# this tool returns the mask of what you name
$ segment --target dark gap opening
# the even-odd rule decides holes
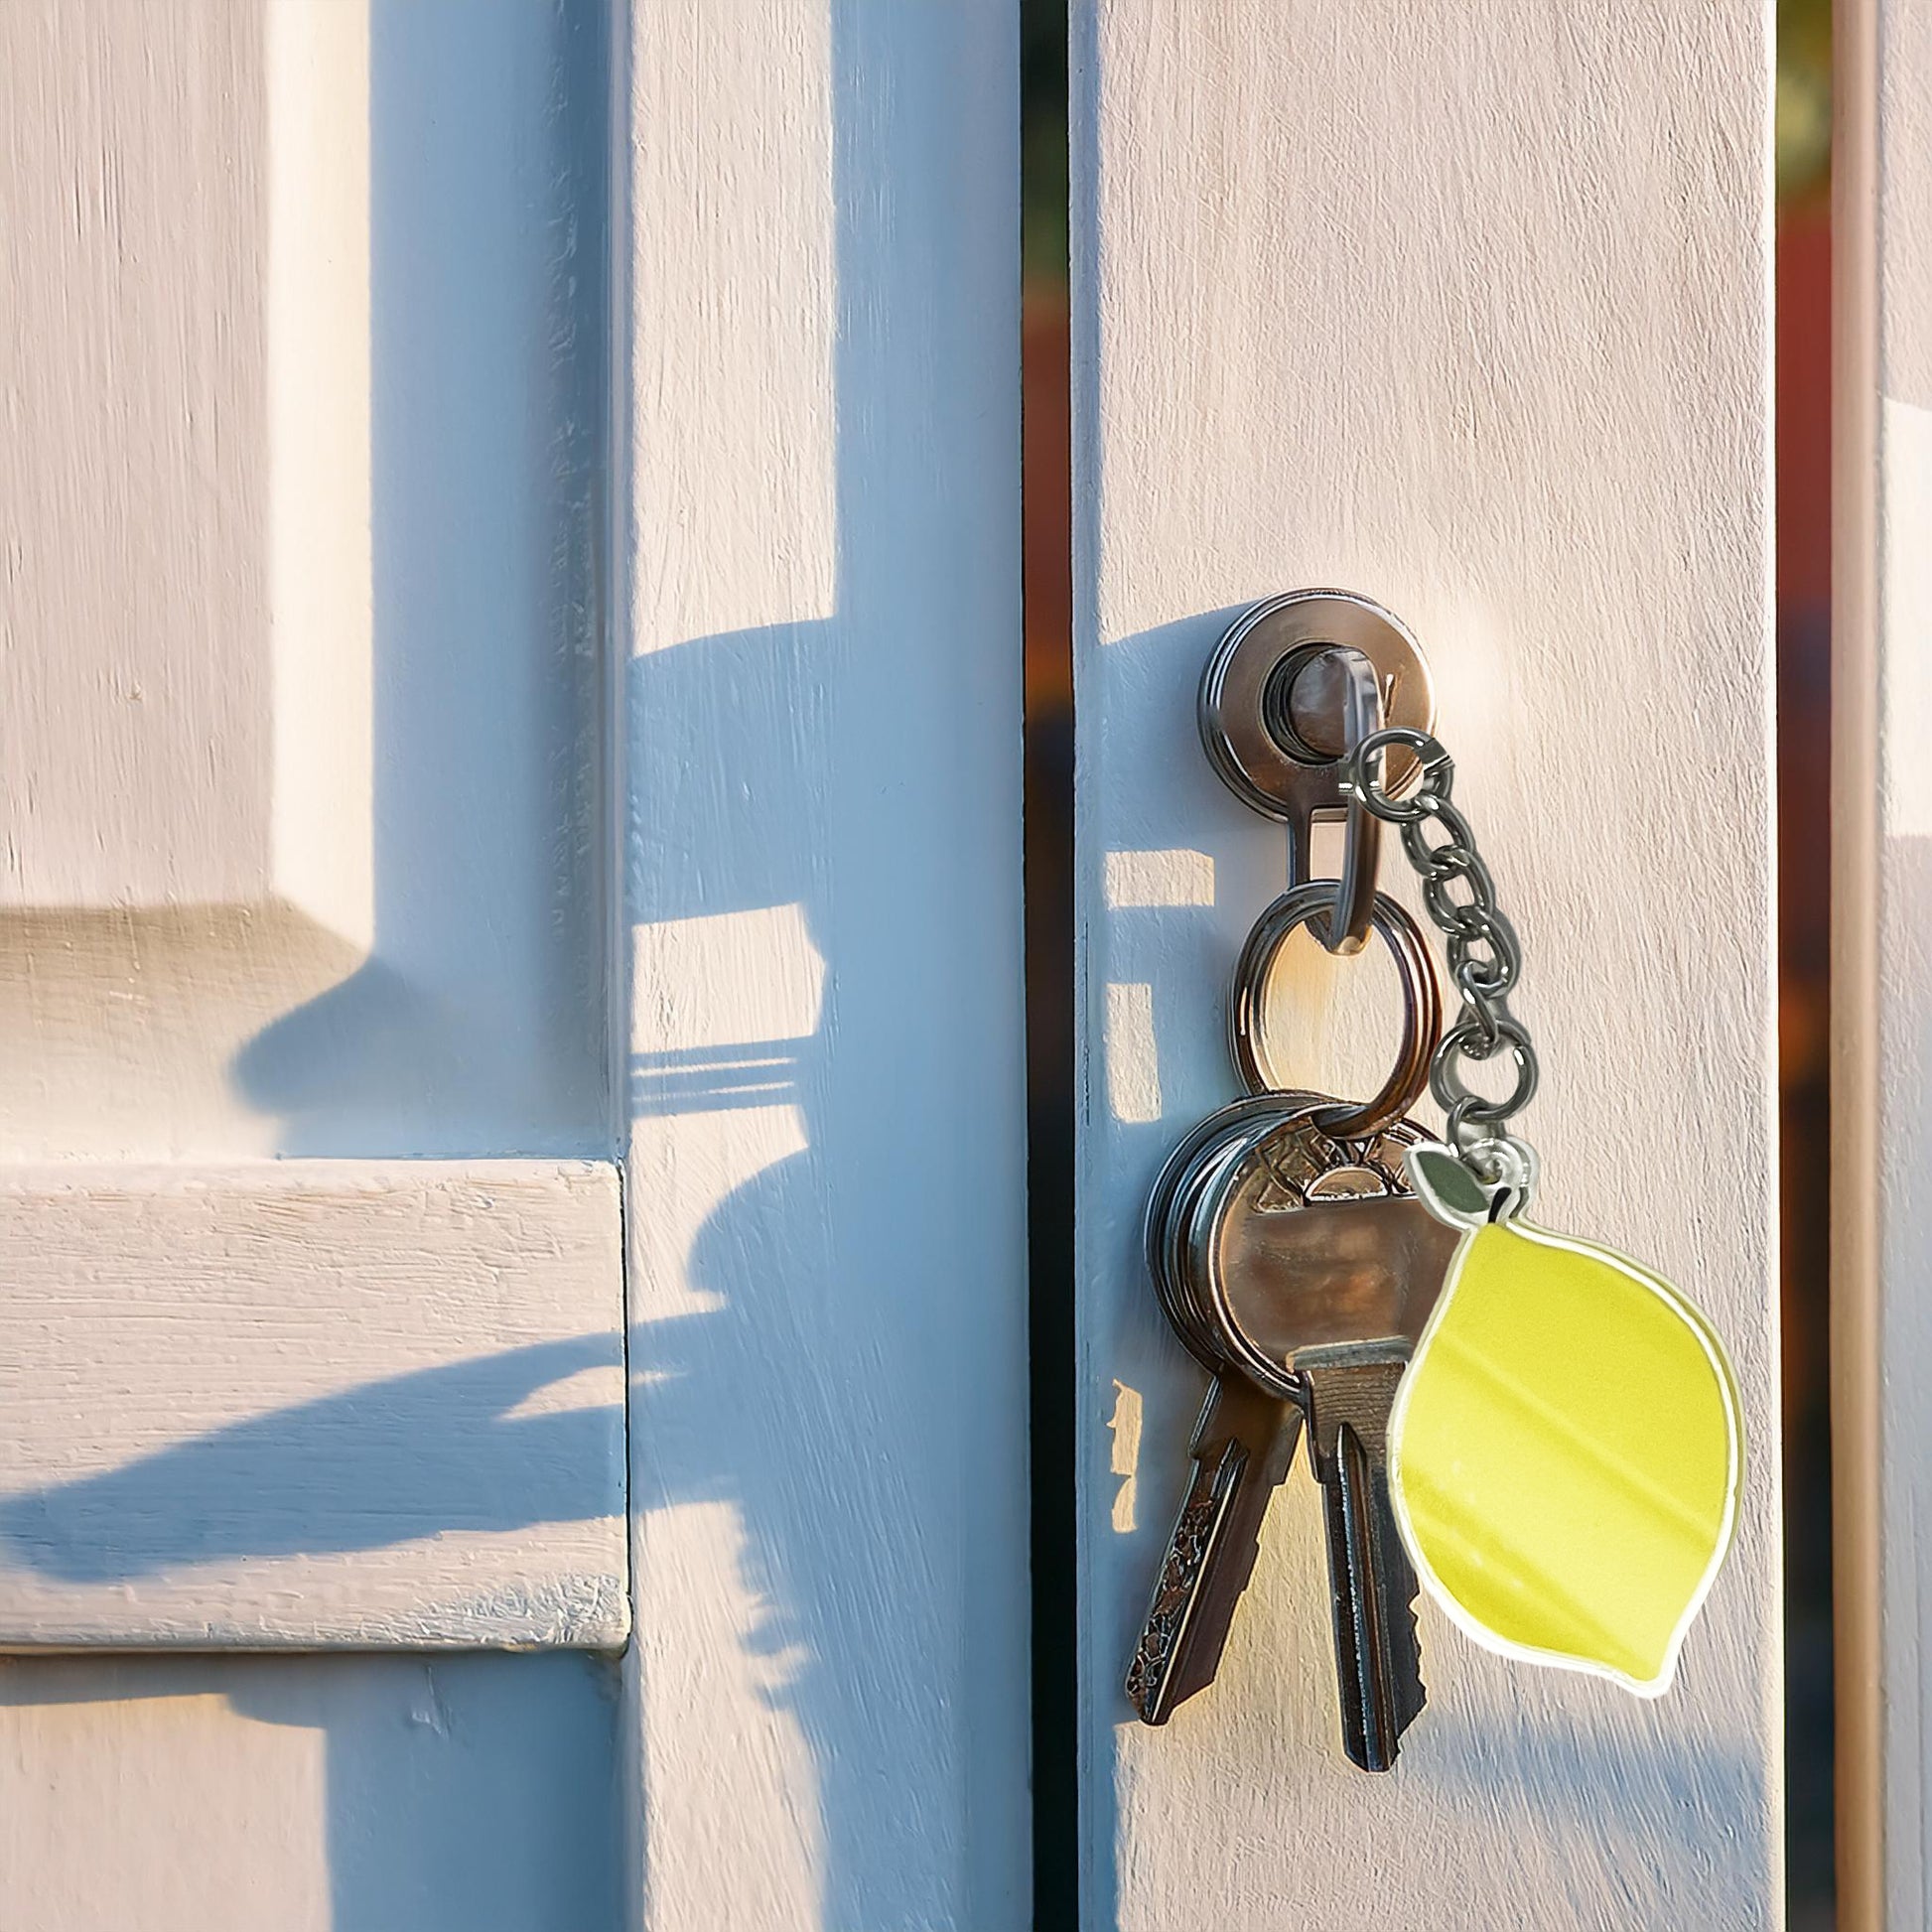
[[[1832,1573],[1832,1473],[1829,1405],[1829,1141],[1831,608],[1831,238],[1829,190],[1832,23],[1830,0],[1779,0],[1777,13],[1776,536],[1780,1163],[1785,1522],[1787,1884],[1791,1932],[1826,1932],[1836,1923]]]
[[[1035,1925],[1055,1932],[1077,1925],[1077,1676],[1073,1240],[1074,1125],[1073,768],[1065,0],[1022,0],[1023,461],[1026,732],[1025,741],[1025,885],[1029,1120]]]

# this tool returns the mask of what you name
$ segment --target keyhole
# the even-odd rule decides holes
[[[1331,764],[1338,761],[1347,750],[1344,727],[1345,659],[1361,655],[1345,646],[1318,643],[1302,646],[1285,657],[1267,679],[1262,698],[1263,724],[1282,751],[1303,764]]]

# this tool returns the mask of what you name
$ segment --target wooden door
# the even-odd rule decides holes
[[[1025,1922],[1028,1843],[1018,754],[1016,71],[1011,8],[258,0],[185,11],[29,4],[0,20],[8,253],[0,1030],[0,1643],[24,1653],[0,1671],[0,1920],[28,1926],[594,1928]]]
[[[621,1644],[625,1635],[620,1212],[606,1035],[608,889],[593,840],[608,811],[590,563],[600,369],[592,343],[532,370],[526,345],[571,312],[534,182],[549,159],[562,208],[601,179],[602,138],[559,146],[514,66],[587,61],[537,13],[451,71],[430,17],[301,4],[207,14],[173,35],[108,13],[28,10],[8,16],[14,114],[12,349],[20,411],[8,448],[11,535],[6,778],[6,1492],[0,1637],[28,1644]],[[480,314],[461,283],[494,255],[515,291]],[[547,450],[538,409],[555,400],[572,434]]]
[[[635,1619],[625,1697],[640,1761],[641,1893],[650,1927],[1021,1926],[1029,1921],[1025,1162],[1020,875],[1017,11],[1004,0],[885,8],[864,0],[647,0],[628,23],[627,390],[621,417],[624,517],[628,1157]]]
[[[1012,0],[292,0],[160,12],[30,0],[0,16],[8,332],[4,657],[0,658],[0,1919],[55,1932],[151,1927],[961,1927],[1030,1923],[1026,1283],[1020,999],[1016,36]],[[1780,1921],[1779,1684],[1769,841],[1768,26],[1759,9],[1518,6],[1459,14],[1314,0],[1071,8],[1083,1108],[1077,1269],[1081,1915],[1088,1926],[1771,1927]],[[1712,1310],[1738,1363],[1752,1474],[1738,1542],[1671,1698],[1530,1676],[1424,1622],[1431,1704],[1398,1770],[1369,1781],[1338,1760],[1313,1499],[1299,1474],[1279,1501],[1221,1682],[1162,1733],[1127,1715],[1118,1687],[1182,1476],[1199,1376],[1163,1327],[1137,1256],[1149,1180],[1180,1130],[1228,1093],[1217,1007],[1235,945],[1279,881],[1280,834],[1241,811],[1200,759],[1191,693],[1233,611],[1260,595],[1338,582],[1385,601],[1420,634],[1466,800],[1530,949],[1523,1010],[1549,1068],[1531,1125],[1568,1223],[1652,1258]],[[1296,967],[1306,1077],[1351,1091],[1386,1033],[1386,988],[1312,957]]]
[[[1438,8],[1344,0],[1174,7],[1097,0],[1073,7],[1075,502],[1084,1102],[1078,1264],[1084,1921],[1092,1927],[1748,1928],[1782,1923],[1769,464],[1770,10],[1698,5]],[[1180,1492],[1202,1377],[1163,1323],[1140,1259],[1142,1205],[1165,1151],[1234,1088],[1223,1045],[1224,983],[1245,930],[1282,884],[1282,831],[1238,805],[1197,751],[1192,706],[1204,658],[1233,614],[1269,593],[1331,584],[1383,601],[1421,637],[1439,686],[1439,731],[1528,961],[1516,1008],[1541,1042],[1545,1080],[1525,1128],[1544,1156],[1543,1214],[1651,1260],[1712,1311],[1739,1368],[1750,1460],[1738,1541],[1666,1699],[1645,1705],[1604,1683],[1501,1663],[1424,1607],[1426,1708],[1391,1774],[1366,1778],[1340,1759],[1316,1494],[1300,1470],[1279,1495],[1218,1682],[1157,1731],[1134,1723],[1119,1686]],[[1307,1084],[1357,1096],[1379,1079],[1394,1014],[1387,975],[1308,949],[1291,959],[1283,1050]]]

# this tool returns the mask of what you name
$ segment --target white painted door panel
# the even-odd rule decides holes
[[[1085,1922],[1096,1927],[1582,1928],[1772,1927],[1782,1922],[1769,570],[1769,8],[1455,8],[1232,0],[1210,8],[1087,0],[1076,6],[1073,157],[1081,983],[1086,1058],[1079,1206]],[[1364,1777],[1340,1757],[1317,1496],[1302,1467],[1278,1496],[1217,1684],[1156,1731],[1133,1722],[1119,1686],[1182,1485],[1202,1377],[1164,1324],[1140,1258],[1140,1213],[1160,1160],[1190,1123],[1234,1092],[1222,1041],[1225,982],[1245,930],[1282,884],[1282,831],[1239,806],[1199,754],[1193,697],[1203,660],[1233,612],[1266,593],[1338,584],[1386,602],[1425,642],[1458,788],[1528,954],[1518,1009],[1543,1048],[1545,1085],[1524,1125],[1543,1155],[1547,1218],[1647,1258],[1712,1311],[1741,1375],[1751,1455],[1738,1541],[1666,1700],[1642,1704],[1601,1681],[1517,1668],[1477,1650],[1426,1605],[1422,1641],[1430,1701],[1388,1777]],[[1391,976],[1307,945],[1289,958],[1284,1056],[1303,1080],[1354,1095],[1380,1078],[1396,1022]]]
[[[99,6],[11,8],[0,26],[8,124],[6,355],[14,404],[0,469],[10,567],[0,670],[0,1252],[7,1273],[0,1641],[17,1644],[621,1643],[628,1622],[623,1511],[621,1240],[607,1044],[615,888],[595,549],[601,530],[606,50],[597,14],[522,4],[474,31],[468,10],[278,0],[182,17]]]
[[[621,1925],[621,1797],[613,1660],[583,1653],[375,1656],[338,1653],[314,1656],[18,1658],[0,1661],[0,1923],[41,1932],[596,1932]]]
[[[212,1170],[15,1169],[0,1184],[0,1644],[161,1643],[193,1647],[621,1645],[629,1624],[624,1557],[621,1224],[617,1171],[607,1163],[295,1163]]]
[[[631,976],[627,1101],[636,1606],[627,1697],[641,1768],[639,1913],[652,1932],[916,1926],[1009,1930],[1029,1923],[1025,1138],[1020,970],[1020,690],[1017,8],[1007,0],[881,6],[873,0],[638,0],[629,17],[628,166],[626,851]]]
[[[1008,0],[913,7],[267,0],[180,19],[101,3],[6,14],[8,359],[25,372],[3,465],[8,546],[0,866],[1,1361],[0,1642],[16,1645],[613,1646],[634,1631],[623,1670],[598,1657],[13,1659],[0,1666],[0,1803],[18,1837],[0,1879],[6,1924],[501,1928],[1026,1924],[1029,1849],[1019,743],[1017,60]]]
[[[18,410],[0,457],[11,563],[0,689],[0,1028],[11,1045],[0,1086],[0,1153],[13,1160],[215,1161],[262,1156],[609,1155],[613,1142],[603,1020],[613,880],[602,833],[607,716],[596,604],[602,435],[605,129],[601,15],[518,1],[451,55],[452,11],[349,0],[257,0],[179,23],[98,4],[6,10],[8,300],[0,309]]]
[[[596,643],[609,61],[602,7],[277,0],[176,10],[90,1],[1,9],[0,320],[9,413],[0,458],[7,590],[0,602],[0,1092],[6,1392],[6,1637],[77,1642],[618,1641],[624,1594],[619,1238],[605,1006],[613,877],[591,828],[607,713]],[[50,1931],[586,1932],[620,1922],[622,1790],[614,1659],[581,1653],[376,1656],[17,1656],[0,1663],[0,1924]],[[592,1580],[598,1630],[529,1614],[566,1578]]]

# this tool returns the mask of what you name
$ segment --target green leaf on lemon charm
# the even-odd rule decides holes
[[[1487,1220],[1488,1195],[1445,1148],[1412,1151],[1411,1177],[1434,1210],[1466,1229],[1390,1418],[1390,1477],[1397,1518],[1423,1584],[1476,1640],[1510,1655],[1608,1675],[1641,1696],[1668,1689],[1681,1645],[1731,1541],[1741,1469],[1740,1413],[1729,1366],[1711,1327],[1672,1288],[1619,1255],[1513,1220]]]

